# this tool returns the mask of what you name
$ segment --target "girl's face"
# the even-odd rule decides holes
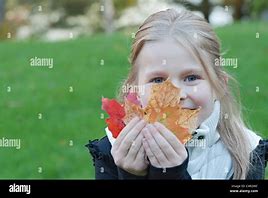
[[[201,107],[198,119],[198,126],[212,113],[214,104],[214,97],[212,88],[203,68],[188,51],[172,39],[167,39],[159,41],[153,41],[145,43],[136,60],[136,66],[138,66],[138,86],[145,86],[145,91],[139,94],[143,107],[148,103],[151,85],[155,83],[160,83],[164,81],[168,78],[170,78],[171,82],[177,87],[181,88],[181,100],[180,102],[183,108],[190,109],[194,109]]]

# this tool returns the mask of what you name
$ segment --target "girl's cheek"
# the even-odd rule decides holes
[[[185,93],[187,96],[194,97],[199,97],[200,93],[202,95],[204,92],[205,91],[202,85],[197,85],[191,86],[183,85],[185,86],[181,86],[181,88]]]
[[[214,107],[214,102],[213,97],[209,92],[207,93],[204,91],[202,95],[200,91],[200,95],[195,98],[195,101],[196,105],[201,107],[201,110],[198,117],[198,123],[200,124],[208,118],[212,112]]]
[[[139,94],[141,103],[143,108],[147,106],[149,100],[151,88],[151,84],[146,84],[141,86],[143,86],[143,91],[140,91]]]

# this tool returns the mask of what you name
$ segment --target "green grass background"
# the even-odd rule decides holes
[[[89,139],[99,138],[105,135],[104,130],[105,124],[101,116],[101,96],[114,97],[120,82],[125,78],[129,68],[128,59],[131,42],[131,33],[120,32],[110,36],[100,34],[91,37],[54,43],[48,43],[37,41],[26,41],[22,42],[12,41],[0,42],[0,84],[1,88],[0,109],[0,138],[21,138],[21,149],[0,147],[0,178],[50,178],[81,179],[94,178],[94,169],[89,155],[85,145]],[[244,108],[245,116],[254,130],[268,139],[268,103],[267,79],[268,55],[268,24],[255,22],[238,24],[216,29],[218,35],[222,42],[223,49],[228,51],[225,57],[231,57],[238,58],[238,68],[225,68],[236,77],[240,84],[241,97]],[[35,57],[54,58],[54,68],[50,69],[46,67],[30,67],[30,58]],[[256,32],[259,32],[260,38],[256,40]],[[11,86],[11,92],[7,92],[7,86]],[[69,86],[73,86],[73,92],[69,92]],[[38,113],[42,113],[42,119],[38,119]],[[255,92],[258,85],[260,92]],[[99,64],[103,58],[104,65]],[[43,172],[38,171],[40,166]],[[72,140],[73,146],[69,145]]]

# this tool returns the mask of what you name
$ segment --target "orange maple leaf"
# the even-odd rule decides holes
[[[173,132],[180,141],[184,144],[192,137],[192,133],[197,127],[197,116],[200,108],[194,110],[188,109],[183,109],[180,104],[180,92],[181,90],[173,85],[170,80],[166,80],[166,81],[160,84],[156,84],[152,85],[151,92],[148,104],[145,108],[142,108],[138,105],[126,100],[124,106],[126,114],[124,118],[124,122],[128,123],[133,117],[138,116],[144,119],[150,123],[159,122],[165,125],[169,130]]]

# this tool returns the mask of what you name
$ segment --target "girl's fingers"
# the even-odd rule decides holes
[[[136,139],[138,135],[144,127],[146,124],[147,123],[143,120],[140,120],[127,134],[124,138],[123,140],[122,138],[120,145],[118,149],[121,151],[123,156],[126,156],[128,152],[128,151],[132,145],[134,140]]]
[[[142,139],[143,141],[143,135],[141,141],[141,146],[136,156],[136,159],[134,160],[141,161],[139,162],[143,161],[147,162],[147,160],[145,160],[145,151],[142,145],[143,143]]]
[[[153,124],[155,127],[159,132],[167,141],[172,147],[175,152],[179,155],[182,154],[179,151],[183,150],[182,147],[184,148],[184,146],[172,132],[165,127],[165,126],[158,122],[157,122]]]
[[[136,117],[132,119],[123,129],[118,136],[114,144],[113,145],[113,146],[116,150],[120,145],[122,141],[128,133],[140,120],[140,118],[138,117]]]
[[[138,155],[138,151],[139,153],[141,146],[142,148],[142,143],[143,135],[140,133],[137,137],[132,143],[130,148],[127,154],[126,158],[128,158],[128,159],[133,161],[136,157]]]
[[[171,161],[177,158],[178,154],[176,152],[170,144],[159,132],[152,124],[147,125],[153,137],[159,146],[161,150],[164,154],[166,158],[170,161]]]
[[[150,148],[146,139],[144,137],[143,139],[143,146],[146,154],[149,159],[150,163],[154,166],[156,167],[160,167],[160,164],[157,159],[154,155]]]
[[[164,154],[157,143],[156,142],[152,135],[150,130],[146,128],[144,128],[143,131],[143,133],[145,137],[150,149],[153,154],[157,159],[160,164],[160,165],[164,164],[167,160],[166,156]]]

